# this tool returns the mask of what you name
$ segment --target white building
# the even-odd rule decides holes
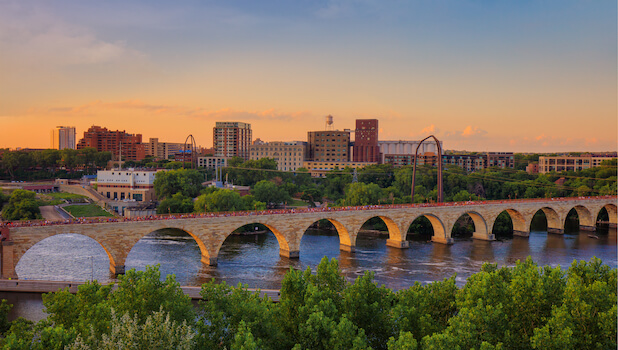
[[[76,131],[75,127],[63,126],[57,126],[56,129],[52,130],[51,144],[51,148],[60,150],[65,149],[76,149]]]
[[[378,141],[378,146],[379,146],[382,159],[382,163],[385,163],[385,155],[415,155],[416,150],[419,145],[420,141],[413,141],[399,140],[397,141]],[[418,149],[418,153],[419,155],[427,153],[431,153],[438,154],[438,151],[436,143],[434,140],[426,140]],[[441,147],[443,144],[440,140]]]
[[[97,191],[104,197],[115,200],[133,200],[137,202],[145,202],[155,200],[154,183],[156,172],[161,171],[145,170],[136,170],[131,168],[128,169],[101,170],[97,172]]]

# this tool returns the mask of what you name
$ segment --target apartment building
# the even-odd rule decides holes
[[[323,131],[314,131],[308,132],[308,140],[305,152],[305,161],[330,162],[348,162],[350,159],[350,131],[328,130]]]
[[[243,159],[248,161],[252,138],[251,124],[240,122],[216,122],[216,125],[213,129],[213,138],[214,156],[229,158],[236,156],[243,158]]]
[[[130,160],[139,161],[145,158],[145,147],[142,142],[142,134],[129,134],[124,131],[111,131],[103,127],[93,125],[88,130],[84,132],[84,136],[77,145],[77,149],[82,149],[88,147],[96,148],[100,152],[104,152],[108,151],[112,153],[112,160],[118,160],[121,154],[123,160]]]
[[[616,154],[611,155],[611,154],[596,155],[592,154],[586,154],[579,156],[570,156],[566,155],[562,156],[539,156],[538,171],[544,174],[550,172],[573,171],[578,171],[599,166],[603,161],[607,160],[616,159]]]
[[[148,143],[144,143],[145,149],[145,155],[150,156],[158,160],[168,159],[173,158],[175,154],[184,149],[184,143],[160,142],[158,138],[150,138]]]
[[[76,149],[76,128],[72,126],[57,126],[56,129],[52,130],[51,141],[51,148],[60,150],[65,149]]]
[[[286,142],[277,141],[273,142],[262,142],[253,144],[250,149],[250,159],[255,160],[263,158],[271,158],[276,161],[278,170],[287,171],[294,171],[303,166],[304,146],[301,142]]]

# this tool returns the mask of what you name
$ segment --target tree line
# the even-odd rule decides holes
[[[10,307],[5,299],[0,306],[0,343],[4,349],[290,349],[298,350],[377,349],[483,349],[616,349],[617,311],[617,272],[594,257],[589,261],[574,261],[566,272],[559,267],[537,266],[530,258],[511,267],[499,267],[495,264],[486,264],[459,289],[454,277],[424,285],[417,282],[409,288],[396,291],[377,285],[370,271],[350,283],[341,275],[337,261],[325,257],[314,270],[299,271],[291,269],[282,280],[278,304],[251,291],[244,285],[232,286],[210,282],[201,286],[202,299],[195,308],[188,296],[184,295],[173,275],[169,275],[162,281],[157,267],[148,267],[143,272],[132,270],[120,277],[117,287],[90,282],[80,286],[76,295],[65,290],[44,295],[42,300],[48,317],[37,324],[20,318],[9,323],[6,317]]]
[[[412,175],[413,171],[411,166],[396,168],[390,164],[370,165],[357,170],[357,181],[354,182],[354,170],[349,168],[332,170],[322,178],[312,178],[307,170],[302,168],[293,173],[277,171],[276,161],[267,158],[243,162],[239,157],[229,161],[229,167],[223,171],[229,182],[239,185],[252,186],[261,181],[270,180],[286,191],[290,197],[300,198],[310,203],[327,201],[334,205],[349,206],[393,203],[391,204],[434,202],[437,200],[437,169],[427,165],[417,167],[414,198],[411,198]],[[545,174],[529,174],[523,170],[505,169],[494,167],[471,173],[467,173],[458,166],[446,166],[443,174],[444,201],[462,201],[482,199],[495,200],[506,199],[609,195],[617,194],[617,185],[616,160],[606,161],[602,166],[579,171]]]
[[[85,174],[96,174],[96,170],[105,167],[112,157],[111,152],[99,152],[94,148],[85,148],[80,150],[66,149],[61,150],[49,149],[32,151],[26,150],[11,151],[3,150],[0,155],[0,180],[13,180],[28,181],[44,179],[61,178],[78,178]]]

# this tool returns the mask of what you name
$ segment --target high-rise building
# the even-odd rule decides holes
[[[139,161],[145,158],[145,148],[142,142],[142,134],[129,134],[124,131],[110,131],[106,128],[98,126],[93,126],[84,132],[84,136],[77,145],[77,149],[82,149],[87,147],[91,147],[96,149],[100,152],[108,151],[112,153],[112,159],[117,161],[121,155],[123,160],[130,160]]]
[[[311,161],[330,162],[348,162],[350,158],[349,157],[350,131],[328,130],[323,131],[318,131],[308,132],[308,142],[305,152],[305,160]]]
[[[214,157],[226,157],[230,158],[236,156],[243,158],[244,160],[248,160],[249,158],[252,139],[252,132],[250,124],[241,122],[216,122],[216,125],[213,129],[213,144],[215,151]]]
[[[57,126],[56,129],[52,130],[51,148],[60,150],[65,149],[76,149],[76,131],[75,127],[67,126]]]
[[[380,152],[380,148],[378,145],[378,119],[356,119],[355,139],[353,149],[353,162],[381,162]]]

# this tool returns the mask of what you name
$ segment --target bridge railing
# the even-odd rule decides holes
[[[469,201],[457,202],[395,204],[356,206],[351,206],[310,208],[276,209],[256,211],[208,212],[180,214],[159,214],[132,218],[118,217],[110,218],[106,217],[94,218],[79,218],[56,221],[40,220],[17,221],[3,222],[0,227],[25,227],[59,225],[90,224],[103,223],[128,222],[161,220],[201,218],[239,216],[252,216],[322,212],[346,211],[411,208],[467,206],[510,203],[551,202],[561,202],[579,200],[617,199],[618,196],[608,196],[582,197],[566,197],[544,198],[522,199],[498,200]]]

